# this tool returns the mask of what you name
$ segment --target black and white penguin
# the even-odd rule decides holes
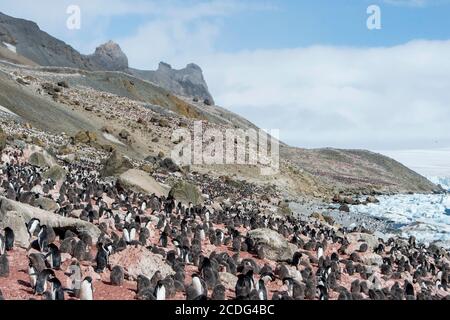
[[[2,254],[4,255],[0,255],[0,277],[9,277],[10,273],[9,264],[8,258],[6,254]]]
[[[35,290],[36,285],[37,281],[38,272],[35,267],[34,267],[32,262],[30,260],[28,268],[28,273],[30,280],[30,285],[33,290]]]
[[[260,279],[258,283],[258,289],[257,289],[259,300],[267,300],[268,296],[267,295],[267,290],[265,285],[265,281],[262,279]]]
[[[5,238],[1,233],[0,235],[0,256],[4,254],[5,254],[6,250],[6,242]]]
[[[55,244],[51,243],[48,247],[48,252],[46,255],[46,261],[49,268],[59,270],[61,265],[61,253],[59,249]]]
[[[207,293],[206,289],[203,284],[201,279],[198,274],[193,274],[192,277],[192,281],[191,285],[186,288],[186,294],[187,300],[197,300],[203,298],[201,297],[206,297]]]
[[[319,281],[319,283],[317,287],[317,296],[319,300],[328,300],[328,291],[325,285],[322,281]]]
[[[130,244],[136,240],[136,229],[134,226],[130,225],[128,228],[124,228],[123,233],[124,239],[128,245],[129,244]]]
[[[319,245],[317,253],[317,259],[320,260],[324,255],[324,249],[322,245]]]
[[[28,223],[27,225],[26,223],[28,234],[29,232],[30,237],[32,237],[37,234],[36,233],[40,231],[40,220],[35,218],[32,218]]]
[[[11,228],[7,227],[4,229],[5,239],[5,250],[8,251],[12,250],[14,246],[15,237],[14,232]]]
[[[110,252],[104,244],[98,242],[97,246],[96,263],[96,270],[94,270],[98,273],[103,273],[104,269],[108,267],[109,262],[109,258]]]
[[[61,300],[65,300],[64,295],[64,290],[60,281],[56,277],[50,276],[48,280],[49,286],[49,291],[51,295],[52,300],[56,300],[60,301]]]
[[[38,234],[38,238],[37,240],[40,252],[47,252],[48,244],[48,239],[47,226],[43,225],[45,226],[42,226]]]
[[[156,300],[166,300],[166,289],[162,281],[158,281],[158,282],[155,288],[154,295],[156,298]]]
[[[236,283],[235,288],[235,293],[237,298],[249,297],[250,293],[254,288],[254,283],[252,275],[248,274],[250,273],[253,274],[252,270],[250,270],[249,273],[244,274],[240,274]]]
[[[38,273],[36,280],[36,284],[34,288],[34,294],[36,295],[40,295],[44,294],[45,291],[47,291],[47,283],[50,277],[55,277],[54,271],[50,269],[44,269],[44,270]]]
[[[81,283],[80,292],[79,296],[80,300],[93,300],[94,297],[93,292],[94,294],[93,279],[87,275]]]
[[[168,244],[168,236],[166,232],[162,232],[159,240],[159,244],[163,247],[166,248]]]

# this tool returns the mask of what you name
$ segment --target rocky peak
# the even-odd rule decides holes
[[[164,62],[160,62],[158,68],[158,70],[171,70],[172,68],[173,67],[169,64]]]
[[[93,61],[94,65],[98,65],[101,69],[105,70],[116,71],[126,70],[128,67],[128,59],[127,57],[118,44],[112,41],[108,41],[107,43],[103,44],[96,48],[95,53],[90,57]]]
[[[144,78],[161,85],[165,88],[177,94],[193,97],[207,101],[210,103],[214,104],[214,100],[208,90],[208,87],[204,78],[202,70],[199,66],[193,63],[188,64],[184,69],[175,69],[169,64],[164,62],[160,62],[157,70],[148,72],[141,74]]]

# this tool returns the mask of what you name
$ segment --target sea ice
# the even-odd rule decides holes
[[[450,248],[450,194],[441,195],[429,194],[430,195],[417,194],[413,195],[406,195],[384,196],[379,197],[380,203],[376,204],[360,205],[351,207],[352,213],[363,213],[382,218],[395,223],[404,237],[415,236],[418,241],[428,244],[437,240],[443,246]]]

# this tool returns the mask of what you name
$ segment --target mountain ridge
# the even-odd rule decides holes
[[[214,100],[209,90],[200,67],[192,63],[180,70],[172,69],[168,64],[161,62],[157,71],[133,69],[129,67],[127,57],[118,44],[110,40],[106,43],[98,46],[93,54],[85,55],[80,53],[71,46],[41,30],[35,22],[12,17],[0,12],[0,46],[7,49],[7,44],[14,46],[17,54],[42,66],[67,67],[96,71],[120,71],[139,76],[173,92],[179,95],[187,96],[201,100],[207,104],[214,104]],[[162,65],[170,67],[162,69]]]
[[[0,58],[5,59],[2,50],[13,56],[6,60],[23,66],[0,63],[0,104],[19,115],[23,120],[43,130],[62,131],[71,130],[67,133],[74,136],[78,130],[94,132],[102,144],[111,143],[105,140],[103,128],[114,122],[117,136],[122,130],[128,131],[129,143],[124,145],[116,144],[114,148],[142,160],[150,154],[168,154],[174,147],[168,129],[183,125],[192,126],[193,121],[201,120],[222,129],[233,128],[257,128],[254,124],[224,108],[215,105],[207,90],[207,86],[200,67],[195,64],[188,64],[185,69],[176,70],[166,63],[161,62],[156,71],[145,71],[129,68],[128,60],[118,45],[111,41],[98,47],[93,55],[84,56],[65,43],[46,34],[35,24],[0,14]],[[220,176],[236,176],[242,179],[262,184],[275,184],[289,194],[331,198],[336,193],[363,193],[436,192],[440,189],[428,180],[394,160],[368,151],[329,149],[311,150],[291,147],[281,143],[280,148],[280,172],[275,178],[263,177],[252,166],[211,166],[195,167],[197,171]],[[30,41],[32,47],[42,47],[38,36],[31,39],[23,34],[22,23],[56,45],[60,56],[52,57],[47,55],[50,51],[37,51],[44,62],[52,58],[48,66],[31,66],[24,54],[30,51],[26,41]],[[135,113],[112,117],[111,113],[121,114],[127,110],[117,110],[121,106],[143,113],[151,109],[153,116],[149,118],[137,117]],[[43,92],[60,82],[67,83],[69,88],[43,97]],[[4,45],[5,41],[16,48],[16,54]],[[109,70],[96,70],[95,65],[100,65],[99,69]],[[201,93],[209,94],[200,98]],[[19,30],[17,36],[13,30]],[[112,104],[105,107],[107,101]]]

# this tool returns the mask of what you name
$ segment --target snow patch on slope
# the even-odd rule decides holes
[[[13,45],[6,42],[3,42],[3,43],[7,48],[8,49],[11,51],[15,53],[17,53],[16,46]]]

